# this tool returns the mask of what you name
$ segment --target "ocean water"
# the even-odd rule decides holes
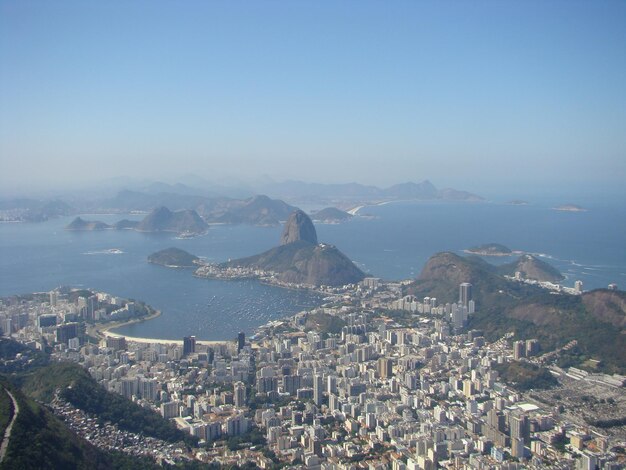
[[[288,315],[320,303],[320,296],[263,285],[253,281],[220,281],[194,278],[189,270],[168,269],[146,263],[147,255],[173,245],[214,262],[255,254],[275,246],[279,239],[281,227],[212,226],[208,235],[192,239],[178,239],[170,234],[147,234],[130,231],[68,232],[63,228],[72,218],[62,218],[38,224],[0,224],[0,296],[50,290],[59,285],[84,286],[143,301],[164,312],[159,318],[119,329],[121,333],[136,336],[175,339],[194,333],[199,339],[233,339],[239,331],[253,332],[254,328],[270,320]],[[371,217],[358,217],[344,224],[317,224],[318,240],[334,244],[351,258],[366,272],[385,279],[403,279],[416,277],[429,257],[439,251],[461,252],[468,247],[493,242],[504,244],[510,248],[539,254],[567,275],[566,286],[582,279],[585,289],[604,287],[611,281],[626,287],[626,205],[591,205],[588,212],[562,212],[551,210],[550,205],[517,206],[489,203],[401,202],[363,208],[359,213]],[[95,215],[82,218],[113,222],[123,217]],[[487,259],[495,264],[512,260],[505,257]],[[123,251],[117,255],[107,251],[113,249]]]
[[[488,203],[407,202],[365,207],[358,213],[371,215],[373,219],[356,218],[345,224],[318,226],[318,239],[334,243],[366,271],[386,279],[404,279],[417,276],[430,256],[441,251],[451,251],[462,255],[464,249],[488,243],[500,243],[512,249],[536,254],[559,269],[565,276],[564,285],[573,286],[576,280],[583,280],[585,290],[604,287],[611,283],[617,283],[623,290],[626,286],[626,201],[619,201],[611,205],[589,204],[587,212],[569,212],[553,210],[550,204],[516,205]],[[496,264],[514,261],[514,257],[485,257],[486,261]]]
[[[71,217],[35,224],[0,224],[0,296],[50,290],[61,285],[92,288],[123,297],[141,300],[162,311],[162,315],[155,319],[121,328],[119,332],[127,335],[166,339],[179,339],[192,334],[203,340],[226,340],[235,338],[239,330],[251,334],[256,327],[272,319],[280,318],[320,304],[321,296],[309,292],[288,290],[261,284],[252,280],[232,281],[211,280],[192,277],[191,269],[171,269],[147,263],[147,256],[154,252],[172,246],[180,247],[210,260],[222,260],[270,248],[280,234],[280,227],[215,226],[207,236],[181,240],[170,234],[148,234],[131,231],[70,232],[63,229],[71,221]],[[123,217],[92,215],[83,218],[113,222]],[[121,250],[118,255],[108,250]]]

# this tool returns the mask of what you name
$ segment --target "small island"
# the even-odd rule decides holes
[[[189,253],[181,249],[171,247],[154,253],[148,256],[148,262],[159,265],[171,268],[187,268],[196,267],[200,259],[196,256]]]
[[[107,224],[100,221],[89,221],[85,220],[80,217],[76,217],[71,223],[66,226],[66,230],[71,231],[97,231],[109,229],[112,227]]]
[[[528,201],[515,199],[507,202],[508,205],[527,205],[530,203],[526,202]]]
[[[470,254],[482,256],[509,256],[513,254],[513,251],[509,248],[501,244],[495,243],[491,243],[473,247],[472,247],[463,251]]]
[[[563,204],[565,205],[560,205],[553,208],[553,210],[571,212],[584,212],[588,210],[578,205],[572,204]]]
[[[334,207],[328,207],[314,213],[311,217],[314,222],[325,223],[339,223],[350,219],[354,216],[349,213]]]

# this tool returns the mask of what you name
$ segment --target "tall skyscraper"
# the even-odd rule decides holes
[[[393,364],[391,359],[385,358],[378,358],[377,370],[379,377],[383,379],[391,377],[393,375],[392,368]]]
[[[109,348],[116,350],[114,351],[126,350],[127,347],[126,338],[122,336],[112,337],[114,336],[108,336],[106,339],[106,347]]]
[[[530,442],[530,425],[528,417],[525,415],[521,415],[519,416],[511,416],[509,419],[510,432],[511,438],[523,439],[526,442]]]
[[[195,352],[196,339],[195,336],[187,336],[189,337],[184,337],[183,344],[183,355],[186,356]]]
[[[237,342],[238,352],[239,352],[244,348],[245,344],[245,334],[244,332],[240,332],[238,333]]]
[[[72,323],[68,323],[58,326],[56,332],[56,341],[59,343],[67,344],[68,340],[72,338],[78,337],[79,333],[79,324],[74,322]]]
[[[246,388],[244,383],[240,382],[236,382],[234,385],[234,405],[237,407],[241,407],[245,406],[246,398]]]
[[[50,291],[49,294],[50,305],[54,307],[57,306],[58,298],[58,292],[56,291]]]
[[[322,395],[324,386],[323,381],[323,376],[320,374],[315,374],[314,377],[314,401],[315,405],[320,406],[322,402]]]
[[[459,287],[459,303],[465,307],[469,307],[469,301],[472,300],[472,283],[461,283]]]
[[[514,360],[518,360],[521,358],[526,356],[526,345],[525,341],[515,341],[513,344],[513,348]]]
[[[327,393],[329,394],[333,394],[337,393],[337,377],[333,375],[329,375],[327,378]]]

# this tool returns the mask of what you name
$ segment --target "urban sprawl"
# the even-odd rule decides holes
[[[465,329],[468,320],[481,306],[474,303],[471,283],[459,285],[459,301],[440,305],[435,298],[402,297],[403,283],[391,283],[368,277],[358,285],[322,289],[327,295],[323,306],[267,323],[248,339],[243,332],[233,341],[203,342],[192,336],[173,341],[126,338],[107,331],[107,324],[147,317],[154,313],[148,306],[98,292],[57,289],[49,293],[1,299],[0,324],[4,335],[37,350],[52,346],[54,360],[79,362],[102,386],[162,415],[199,440],[198,447],[170,443],[120,430],[114,424],[97,425],[97,419],[56,397],[50,408],[77,433],[103,449],[115,449],[165,462],[192,460],[226,466],[250,463],[265,469],[278,465],[316,469],[493,469],[546,468],[624,469],[626,440],[623,426],[611,432],[590,426],[586,418],[597,409],[595,419],[603,418],[603,406],[620,407],[622,417],[626,408],[623,376],[589,373],[575,368],[561,369],[554,362],[560,351],[541,351],[537,340],[521,341],[510,334],[488,343],[481,331]],[[542,365],[559,381],[553,389],[518,391],[502,381],[498,368],[515,363]],[[598,405],[590,408],[583,397],[591,397]],[[207,268],[204,276],[216,275]]]

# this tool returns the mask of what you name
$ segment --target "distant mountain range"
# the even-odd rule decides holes
[[[281,281],[290,283],[305,284],[318,286],[323,285],[338,286],[357,282],[363,279],[365,275],[351,260],[334,246],[318,242],[315,228],[310,218],[303,211],[297,210],[291,214],[284,228],[281,238],[281,245],[257,255],[224,263],[225,267],[252,267],[277,273]]]
[[[259,195],[243,199],[234,199],[222,197],[209,197],[185,194],[165,193],[152,194],[126,190],[120,192],[112,199],[101,202],[101,210],[120,212],[146,211],[151,210],[155,207],[167,207],[173,210],[194,210],[208,223],[246,224],[259,225],[276,225],[285,220],[295,208],[280,200],[275,200],[263,195]]]
[[[65,202],[58,199],[44,201],[32,199],[13,199],[9,200],[0,201],[0,219],[15,221],[30,222],[42,222],[55,217],[70,215],[75,213],[75,209]]]
[[[463,257],[446,251],[430,258],[416,281],[406,288],[406,292],[421,297],[425,296],[436,297],[440,303],[458,301],[459,283],[470,282],[473,286],[473,296],[477,306],[477,313],[471,317],[468,328],[482,330],[491,341],[512,330],[519,339],[537,338],[547,351],[564,345],[575,338],[579,345],[563,356],[562,366],[579,364],[589,358],[600,359],[606,371],[624,373],[626,361],[626,294],[622,291],[596,290],[578,295],[558,294],[533,285],[507,280],[503,275],[519,270],[531,263],[534,269],[545,271],[541,275],[553,276],[555,269],[546,270],[543,261],[526,257],[505,267],[497,267],[476,256]]]
[[[121,190],[113,197],[70,195],[67,202],[60,199],[42,201],[33,199],[22,199],[0,200],[0,220],[15,221],[43,221],[53,217],[84,213],[110,213],[149,212],[159,207],[167,207],[173,211],[193,209],[209,223],[239,223],[259,225],[276,225],[284,221],[295,208],[293,204],[330,205],[346,209],[359,205],[398,200],[428,200],[483,201],[480,196],[468,192],[447,188],[438,190],[430,181],[426,180],[419,183],[409,182],[382,188],[355,183],[333,184],[305,183],[300,181],[266,182],[250,185],[243,185],[239,188],[213,184],[201,187],[157,182]],[[339,221],[338,214],[324,221]],[[194,180],[198,185],[202,180]]]
[[[256,196],[244,200],[230,199],[215,199],[206,201],[197,207],[198,212],[210,223],[248,224],[257,225],[277,225],[287,219],[290,213],[297,209],[281,200],[272,199],[264,195],[258,195]]]
[[[182,210],[172,211],[165,207],[159,207],[146,216],[134,229],[138,231],[151,232],[169,232],[195,234],[200,234],[206,232],[208,226],[195,210]]]
[[[427,179],[419,183],[411,182],[403,183],[384,188],[356,183],[330,184],[310,183],[299,181],[289,181],[267,184],[257,189],[271,196],[281,198],[296,203],[337,203],[344,207],[361,203],[400,200],[443,200],[476,202],[485,200],[480,196],[467,192],[450,188],[438,189]]]
[[[183,185],[177,185],[173,188],[167,186],[163,189],[175,189],[181,192],[142,192],[125,190],[120,192],[113,198],[100,202],[100,209],[111,211],[146,211],[158,206],[165,206],[174,209],[195,209],[208,223],[246,223],[258,225],[275,225],[284,220],[295,208],[292,204],[324,204],[328,203],[345,208],[361,204],[400,200],[438,200],[480,202],[484,200],[480,196],[467,192],[449,188],[437,189],[429,180],[418,183],[409,182],[382,188],[355,183],[333,184],[306,183],[299,181],[290,181],[260,185],[251,189],[258,195],[243,199],[236,199],[202,195]],[[336,212],[331,219],[335,221],[339,220]]]

